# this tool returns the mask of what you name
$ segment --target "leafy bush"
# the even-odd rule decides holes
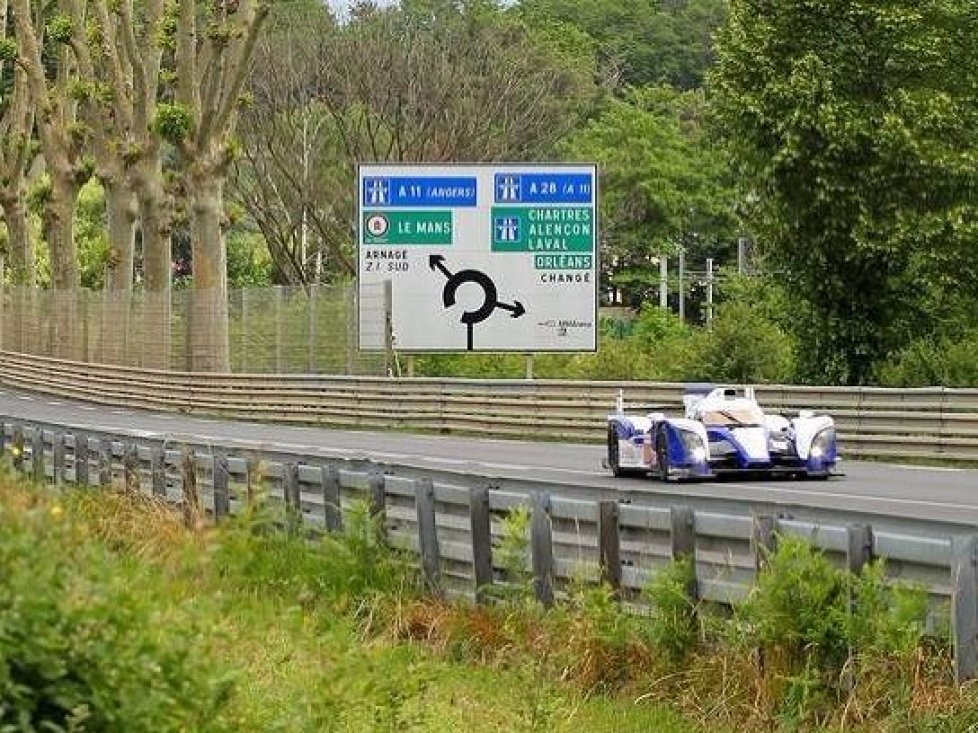
[[[948,337],[939,340],[929,337],[915,341],[879,364],[876,371],[877,380],[882,386],[903,387],[930,386],[967,387],[978,386],[978,361],[973,357],[978,349],[978,329],[973,329],[956,338]]]
[[[645,595],[652,605],[648,627],[649,640],[674,662],[682,661],[694,648],[699,638],[699,628],[696,605],[689,595],[689,587],[695,580],[694,564],[692,558],[676,559],[652,578],[645,590]]]
[[[0,509],[0,729],[25,731],[44,730],[152,731],[213,730],[231,691],[231,681],[197,651],[196,640],[202,631],[192,626],[168,627],[151,601],[130,591],[127,575],[108,572],[107,552],[97,545],[81,543],[59,504],[40,503],[25,513]]]

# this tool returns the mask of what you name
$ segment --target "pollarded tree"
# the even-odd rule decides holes
[[[24,70],[35,111],[36,126],[50,183],[44,194],[43,228],[45,239],[50,251],[52,285],[55,290],[76,291],[80,284],[80,275],[73,229],[73,215],[79,189],[92,175],[92,160],[85,155],[88,130],[77,118],[77,104],[71,91],[75,73],[75,67],[68,45],[72,32],[72,17],[80,17],[79,0],[64,0],[65,13],[58,12],[49,17],[40,9],[33,15],[31,0],[11,0],[18,51],[18,62]],[[41,38],[46,34],[53,47],[54,61],[50,72],[42,57]]]
[[[11,283],[29,285],[34,281],[34,255],[28,232],[27,215],[25,204],[25,183],[26,171],[35,156],[35,146],[32,138],[33,112],[26,75],[22,66],[16,64],[17,54],[16,42],[8,33],[8,0],[0,0],[0,205],[6,227]]]
[[[87,24],[80,18],[73,18],[71,44],[78,62],[80,78],[75,87],[92,130],[97,162],[96,173],[105,187],[110,248],[109,289],[127,292],[132,285],[136,223],[141,233],[143,283],[155,306],[146,308],[143,329],[145,365],[164,368],[169,365],[171,262],[170,232],[173,208],[166,184],[162,162],[164,143],[153,124],[164,83],[160,76],[164,52],[173,48],[172,7],[168,18],[164,0],[88,0],[89,17]]]
[[[930,289],[948,287],[974,292],[978,277],[978,263],[972,255],[978,242],[978,157],[978,18],[972,0],[816,0],[800,1],[732,0],[730,20],[718,39],[718,63],[712,76],[713,100],[720,124],[740,162],[742,180],[755,203],[750,215],[768,262],[785,273],[796,300],[801,376],[820,382],[864,383],[875,361],[933,323],[928,322],[921,294]]]
[[[226,244],[224,237],[224,189],[226,176],[235,154],[234,133],[239,107],[261,27],[270,9],[267,0],[214,0],[206,3],[195,0],[171,0],[167,32],[172,33],[174,53],[164,61],[164,70],[175,76],[173,104],[159,104],[153,125],[159,134],[179,151],[192,243],[194,303],[188,341],[190,367],[197,371],[228,371],[229,365]]]

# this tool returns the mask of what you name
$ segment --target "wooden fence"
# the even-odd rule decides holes
[[[504,518],[518,506],[531,511],[528,568],[536,597],[545,605],[553,604],[571,582],[606,580],[625,601],[638,602],[650,579],[676,558],[692,558],[696,579],[689,589],[691,600],[731,604],[745,597],[767,552],[779,534],[802,535],[838,564],[856,572],[874,558],[884,558],[890,577],[926,586],[938,608],[949,608],[958,680],[973,678],[978,672],[978,535],[970,532],[947,533],[943,527],[892,528],[861,523],[802,521],[778,512],[752,513],[747,502],[743,514],[697,510],[681,504],[665,507],[567,499],[541,491],[527,492],[496,490],[488,479],[454,483],[424,475],[400,475],[396,468],[360,462],[277,454],[267,462],[257,455],[86,432],[71,433],[1,417],[0,450],[12,456],[14,467],[39,481],[81,486],[125,486],[131,491],[155,495],[181,507],[191,522],[204,511],[218,520],[238,511],[261,481],[269,501],[284,504],[298,521],[333,532],[342,528],[345,510],[355,501],[367,501],[392,544],[418,553],[424,580],[430,591],[481,599],[488,588],[506,578],[494,552],[502,537]]]

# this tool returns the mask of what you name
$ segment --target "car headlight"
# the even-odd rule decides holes
[[[836,437],[834,428],[830,427],[824,429],[817,433],[811,445],[809,454],[811,458],[820,459],[829,455],[834,449]]]
[[[678,431],[684,448],[684,452],[691,457],[692,461],[696,463],[702,463],[706,461],[708,456],[706,448],[700,435],[694,432],[685,430]]]

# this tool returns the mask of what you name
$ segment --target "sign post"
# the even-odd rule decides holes
[[[376,311],[363,306],[372,300],[368,294],[390,281],[391,329],[395,349],[404,352],[462,351],[593,351],[597,349],[598,210],[597,173],[594,165],[511,164],[503,165],[361,165],[358,170],[359,228],[360,349],[377,350],[386,348],[377,338]]]

